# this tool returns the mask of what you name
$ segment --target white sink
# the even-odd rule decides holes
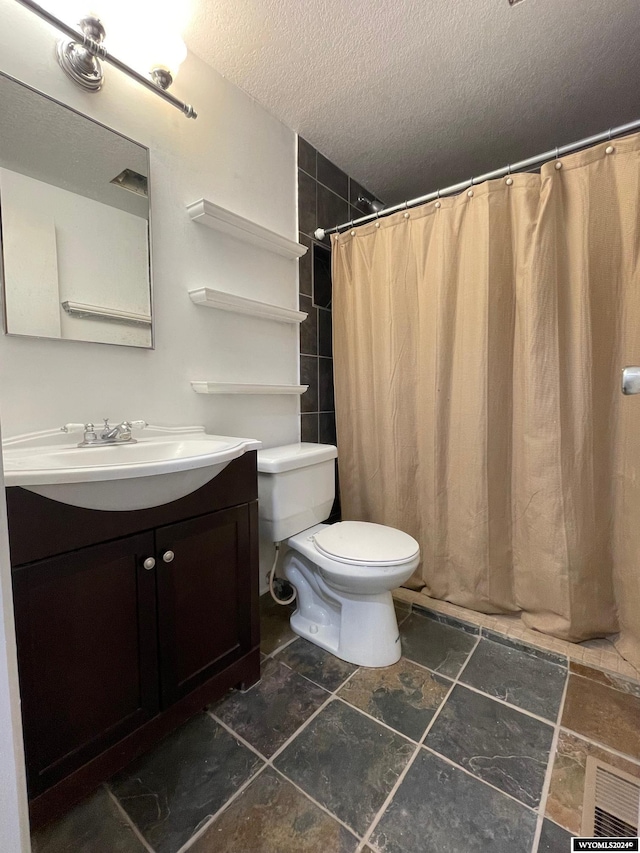
[[[258,440],[206,434],[203,427],[168,428],[149,427],[136,435],[137,442],[133,444],[105,445],[78,448],[73,436],[54,430],[9,438],[3,441],[5,486],[19,486],[57,501],[85,508],[113,511],[126,511],[147,508],[167,503],[191,493],[215,477],[234,459],[261,446]]]

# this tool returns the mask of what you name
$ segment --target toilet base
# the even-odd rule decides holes
[[[284,560],[284,574],[296,590],[298,606],[290,620],[291,628],[295,633],[345,661],[361,666],[374,668],[388,666],[397,662],[401,655],[401,645],[393,599],[390,591],[369,595],[355,595],[331,589],[320,575],[318,570],[307,558],[291,550]]]

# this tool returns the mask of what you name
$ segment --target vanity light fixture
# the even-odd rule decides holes
[[[168,50],[172,55],[163,62],[152,61],[148,66],[149,76],[142,74],[110,53],[104,43],[106,32],[101,20],[94,14],[88,14],[79,21],[80,32],[32,0],[16,0],[21,4],[67,36],[58,42],[56,51],[59,64],[70,78],[88,91],[98,91],[102,86],[104,73],[101,63],[108,62],[177,108],[188,118],[197,118],[197,113],[192,106],[184,103],[167,91],[173,80],[178,67],[186,55],[186,47],[180,37],[176,35],[170,39]],[[140,40],[140,54],[144,56],[146,52],[145,48],[149,43],[146,32],[147,41]],[[135,45],[135,36],[131,36]]]

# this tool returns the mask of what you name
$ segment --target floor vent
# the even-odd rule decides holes
[[[640,806],[640,780],[610,765],[588,756],[586,767],[582,827],[582,836],[587,837],[638,837],[638,829]]]

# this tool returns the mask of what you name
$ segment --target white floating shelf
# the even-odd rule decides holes
[[[197,289],[189,290],[189,296],[195,304],[241,314],[249,315],[284,323],[299,324],[305,320],[307,316],[305,312],[289,309],[205,287]]]
[[[147,325],[151,325],[152,321],[151,316],[137,313],[122,311],[115,309],[83,303],[71,301],[63,301],[61,304],[64,310],[72,317],[101,319],[110,321],[130,324]]]
[[[195,393],[213,395],[302,395],[307,389],[309,385],[282,385],[260,384],[244,384],[217,382],[199,380],[201,381],[191,381],[191,386]]]
[[[291,259],[299,258],[306,253],[307,247],[213,203],[205,199],[201,199],[188,205],[187,210],[192,220],[206,226],[228,234],[238,239]]]

